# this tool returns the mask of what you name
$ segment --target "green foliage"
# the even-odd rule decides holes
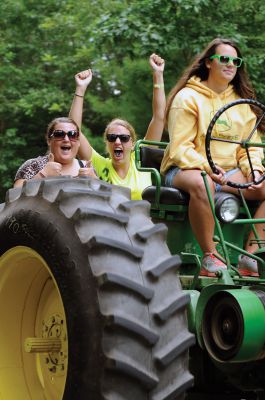
[[[25,145],[25,141],[24,138],[18,137],[16,129],[7,129],[4,134],[0,136],[0,146],[1,150],[0,157],[0,185],[3,189],[2,194],[9,188],[13,186],[13,178],[17,169],[17,166],[24,161],[22,154],[23,149]],[[0,199],[3,201],[3,198]]]
[[[83,123],[83,128],[93,146],[100,152],[104,152],[105,146],[102,140],[102,133],[107,122],[117,116],[127,119],[134,125],[139,136],[143,136],[151,117],[152,79],[148,62],[148,56],[155,51],[166,59],[165,79],[167,92],[174,85],[182,71],[205,45],[216,36],[231,37],[236,40],[242,49],[251,79],[261,102],[265,101],[265,84],[263,68],[265,56],[264,50],[265,46],[265,4],[263,0],[142,0],[135,1],[123,0],[81,0],[77,3],[73,0],[6,0],[0,3],[0,140],[1,147],[0,164],[0,195],[3,199],[6,189],[12,185],[14,174],[22,161],[44,153],[46,148],[44,133],[47,125],[52,118],[68,114],[75,87],[74,74],[89,67],[93,68],[93,79],[86,96]]]

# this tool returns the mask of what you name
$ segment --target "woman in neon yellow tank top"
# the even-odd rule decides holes
[[[130,123],[122,119],[114,118],[107,126],[104,133],[104,138],[110,158],[107,158],[102,156],[93,149],[89,142],[82,133],[80,137],[80,143],[79,156],[83,159],[91,160],[99,178],[113,184],[131,188],[131,198],[134,200],[141,199],[141,193],[146,187],[151,185],[151,176],[149,172],[141,172],[137,170],[134,161],[135,155],[133,150],[136,139],[136,134],[134,129]],[[153,115],[145,136],[145,140],[151,140],[160,141],[163,132],[165,107],[166,104],[163,79],[164,60],[156,54],[151,54],[149,61],[150,65],[153,71]],[[86,90],[92,79],[92,72],[90,69],[76,74],[75,78],[76,84],[76,90],[72,105],[70,112],[70,116],[81,126],[82,120],[83,100]]]

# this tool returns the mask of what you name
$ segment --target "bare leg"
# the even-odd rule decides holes
[[[195,236],[204,254],[205,253],[215,253],[215,245],[213,241],[214,229],[214,221],[208,199],[203,179],[199,170],[183,170],[178,172],[173,181],[174,186],[187,192],[190,194],[189,211],[189,218],[192,229]],[[212,195],[214,192],[214,185],[210,177],[208,179]]]

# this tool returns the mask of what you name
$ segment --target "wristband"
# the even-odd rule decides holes
[[[83,98],[85,96],[80,95],[76,93],[75,92],[75,96]]]
[[[162,84],[154,84],[153,87],[159,89],[164,87],[164,86],[163,82]]]

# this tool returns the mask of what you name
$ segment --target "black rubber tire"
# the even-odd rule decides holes
[[[215,124],[221,115],[230,108],[242,104],[246,104],[254,106],[261,109],[263,112],[261,119],[259,119],[257,126],[258,127],[261,121],[265,114],[265,105],[255,100],[251,99],[239,99],[225,105],[218,110],[212,119],[208,127],[206,135],[205,144],[205,150],[208,162],[213,172],[218,174],[218,171],[214,162],[211,155],[210,143],[213,139],[211,135]],[[228,186],[240,189],[244,189],[254,184],[258,185],[260,183],[265,179],[265,174],[263,174],[255,183],[254,181],[242,184],[230,181],[226,183]],[[249,141],[255,132],[253,131],[249,136],[247,140]],[[251,160],[248,161],[252,168]],[[233,143],[232,139],[229,143]],[[242,147],[244,142],[241,142]],[[234,142],[237,143],[239,142]]]
[[[175,400],[184,398],[186,390],[193,384],[193,378],[188,370],[188,349],[194,342],[194,336],[187,330],[186,308],[190,297],[182,291],[176,271],[180,263],[180,257],[171,255],[166,244],[167,229],[164,224],[154,225],[149,217],[149,203],[144,201],[130,201],[129,190],[110,185],[101,181],[87,178],[60,178],[27,181],[22,188],[7,191],[6,202],[0,206],[0,255],[17,246],[28,246],[44,258],[58,287],[66,316],[68,337],[68,367],[63,400],[105,399],[112,400]]]

